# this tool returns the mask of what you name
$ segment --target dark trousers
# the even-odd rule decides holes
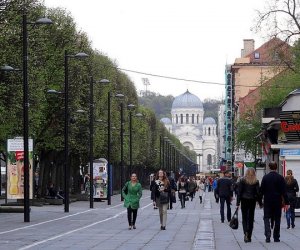
[[[290,207],[286,212],[286,214],[287,226],[290,227],[292,225],[293,228],[295,225],[295,208]]]
[[[265,202],[264,207],[264,218],[265,234],[266,238],[271,238],[271,225],[274,226],[273,234],[273,238],[275,239],[279,239],[280,237],[280,233],[281,213],[281,201],[279,202],[274,202],[266,204]]]
[[[214,190],[214,196],[217,204],[219,201],[219,196],[216,192],[216,190]]]
[[[185,208],[185,201],[186,193],[179,193],[179,197],[181,204],[182,209],[184,206]]]
[[[241,199],[241,203],[242,221],[244,234],[248,234],[248,237],[251,238],[253,229],[254,218],[255,212],[256,200],[252,199]]]
[[[195,192],[193,191],[189,193],[189,195],[191,199],[191,201],[192,201],[195,195]]]
[[[231,219],[231,197],[220,197],[220,210],[221,220],[223,223],[225,219],[224,212],[224,207],[226,201],[227,209],[227,220],[230,221]]]
[[[137,216],[137,213],[138,209],[133,209],[129,206],[127,209],[127,214],[128,222],[129,226],[135,225],[136,220]]]

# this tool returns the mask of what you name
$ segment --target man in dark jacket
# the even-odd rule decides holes
[[[224,176],[217,181],[216,193],[218,196],[220,200],[220,209],[221,221],[223,224],[225,219],[224,212],[224,205],[226,201],[227,209],[227,217],[228,223],[231,219],[231,202],[233,195],[232,185],[231,174],[229,171],[225,171]]]
[[[264,221],[266,242],[269,243],[271,236],[271,220],[274,220],[275,226],[274,224],[274,229],[273,234],[274,242],[280,242],[280,231],[281,213],[283,200],[286,205],[290,205],[288,199],[286,192],[286,187],[284,178],[276,172],[277,168],[276,162],[270,162],[269,167],[271,171],[263,177],[261,184],[261,194],[264,198]]]

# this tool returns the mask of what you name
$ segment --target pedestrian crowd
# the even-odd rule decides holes
[[[188,177],[184,175],[178,176],[177,181],[171,174],[161,170],[157,172],[150,184],[151,198],[153,204],[153,208],[159,210],[160,226],[160,230],[166,230],[167,218],[167,211],[172,208],[178,197],[182,209],[184,209],[187,201],[193,201],[198,195],[200,204],[202,203],[205,192],[213,192],[216,203],[220,203],[220,211],[221,223],[225,223],[225,206],[226,208],[226,219],[234,230],[231,224],[234,218],[237,221],[237,217],[232,215],[231,207],[235,196],[236,203],[235,216],[241,210],[242,218],[242,226],[244,234],[244,243],[252,242],[252,235],[254,228],[255,209],[258,207],[263,210],[264,216],[263,215],[265,240],[268,244],[273,236],[274,242],[280,242],[280,228],[282,211],[284,211],[288,230],[295,228],[295,209],[300,205],[298,201],[297,194],[299,188],[297,180],[294,178],[292,170],[287,170],[285,178],[277,172],[277,164],[271,161],[268,166],[269,168],[269,173],[265,175],[260,183],[256,176],[255,168],[247,168],[243,177],[233,178],[231,171],[225,171],[221,177],[217,176],[213,177],[204,177],[194,176]],[[122,190],[122,195],[124,198],[124,206],[127,210],[129,229],[136,229],[137,212],[139,207],[139,202],[142,195],[142,188],[135,173],[132,173],[130,181],[126,182]]]

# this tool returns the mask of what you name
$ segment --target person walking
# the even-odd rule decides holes
[[[168,208],[172,210],[173,208],[173,203],[176,203],[176,196],[177,186],[174,178],[172,177],[170,172],[167,172],[167,177],[170,183],[170,187],[169,200],[169,206]]]
[[[219,197],[216,192],[217,186],[217,182],[219,178],[217,177],[216,177],[213,182],[212,187],[213,190],[216,203],[219,203]]]
[[[191,177],[189,182],[188,183],[188,190],[191,201],[193,201],[193,197],[194,198],[197,187],[197,185],[193,177]]]
[[[200,203],[201,205],[203,201],[203,197],[205,190],[205,186],[203,181],[200,181],[198,188],[199,192]]]
[[[155,185],[156,175],[153,175],[153,178],[150,184],[151,198],[151,199],[153,203],[153,209],[158,209],[156,205],[155,198],[155,188],[154,190]]]
[[[290,229],[290,227],[295,228],[295,209],[296,205],[297,197],[296,193],[299,192],[299,188],[297,180],[294,178],[292,170],[287,170],[287,174],[285,178],[287,195],[289,202],[290,206],[288,210],[287,208],[286,215],[287,225],[287,229]]]
[[[263,177],[260,190],[262,195],[264,199],[264,222],[266,242],[269,243],[271,236],[271,221],[274,220],[274,227],[273,234],[274,242],[280,242],[280,233],[281,213],[283,200],[285,204],[287,209],[289,209],[289,202],[286,191],[286,186],[284,178],[276,172],[277,168],[277,162],[270,162],[268,166],[269,166],[270,172]]]
[[[186,192],[187,194],[188,189],[188,185],[184,177],[183,176],[178,180],[178,184],[177,187],[178,185],[177,191],[178,189],[178,195],[181,203],[181,207],[182,209],[185,208]]]
[[[244,234],[244,243],[251,242],[251,240],[253,229],[254,220],[256,203],[257,201],[262,208],[262,204],[259,186],[259,182],[256,177],[256,173],[254,168],[248,168],[246,172],[245,177],[240,180],[238,187],[237,197],[237,201],[236,205],[238,209],[241,203],[242,221],[243,228]]]
[[[162,230],[166,230],[167,212],[167,210],[169,202],[170,184],[165,172],[163,170],[159,170],[157,174],[157,178],[156,179],[154,188],[155,192],[155,201],[159,210],[161,229]]]
[[[138,181],[136,173],[132,173],[131,176],[131,180],[125,183],[124,187],[122,189],[122,195],[124,199],[124,205],[127,209],[127,215],[129,227],[129,230],[133,229],[131,228],[136,229],[135,223],[136,221],[140,198],[142,197],[142,187],[140,183]]]
[[[231,219],[231,203],[233,195],[232,185],[232,181],[230,177],[231,175],[230,171],[225,171],[224,176],[225,177],[220,178],[217,183],[216,193],[218,194],[220,201],[220,209],[221,221],[223,224],[225,219],[224,212],[224,207],[226,201],[227,209],[227,219],[229,223]]]

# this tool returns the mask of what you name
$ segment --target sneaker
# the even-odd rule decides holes
[[[295,227],[295,225],[292,225],[293,230]]]
[[[274,242],[280,242],[280,239],[274,239]]]
[[[268,243],[270,243],[270,238],[266,238],[265,242]]]
[[[290,229],[290,226],[287,226],[287,229]]]
[[[161,230],[166,230],[166,228],[167,227],[163,226],[162,225]]]

